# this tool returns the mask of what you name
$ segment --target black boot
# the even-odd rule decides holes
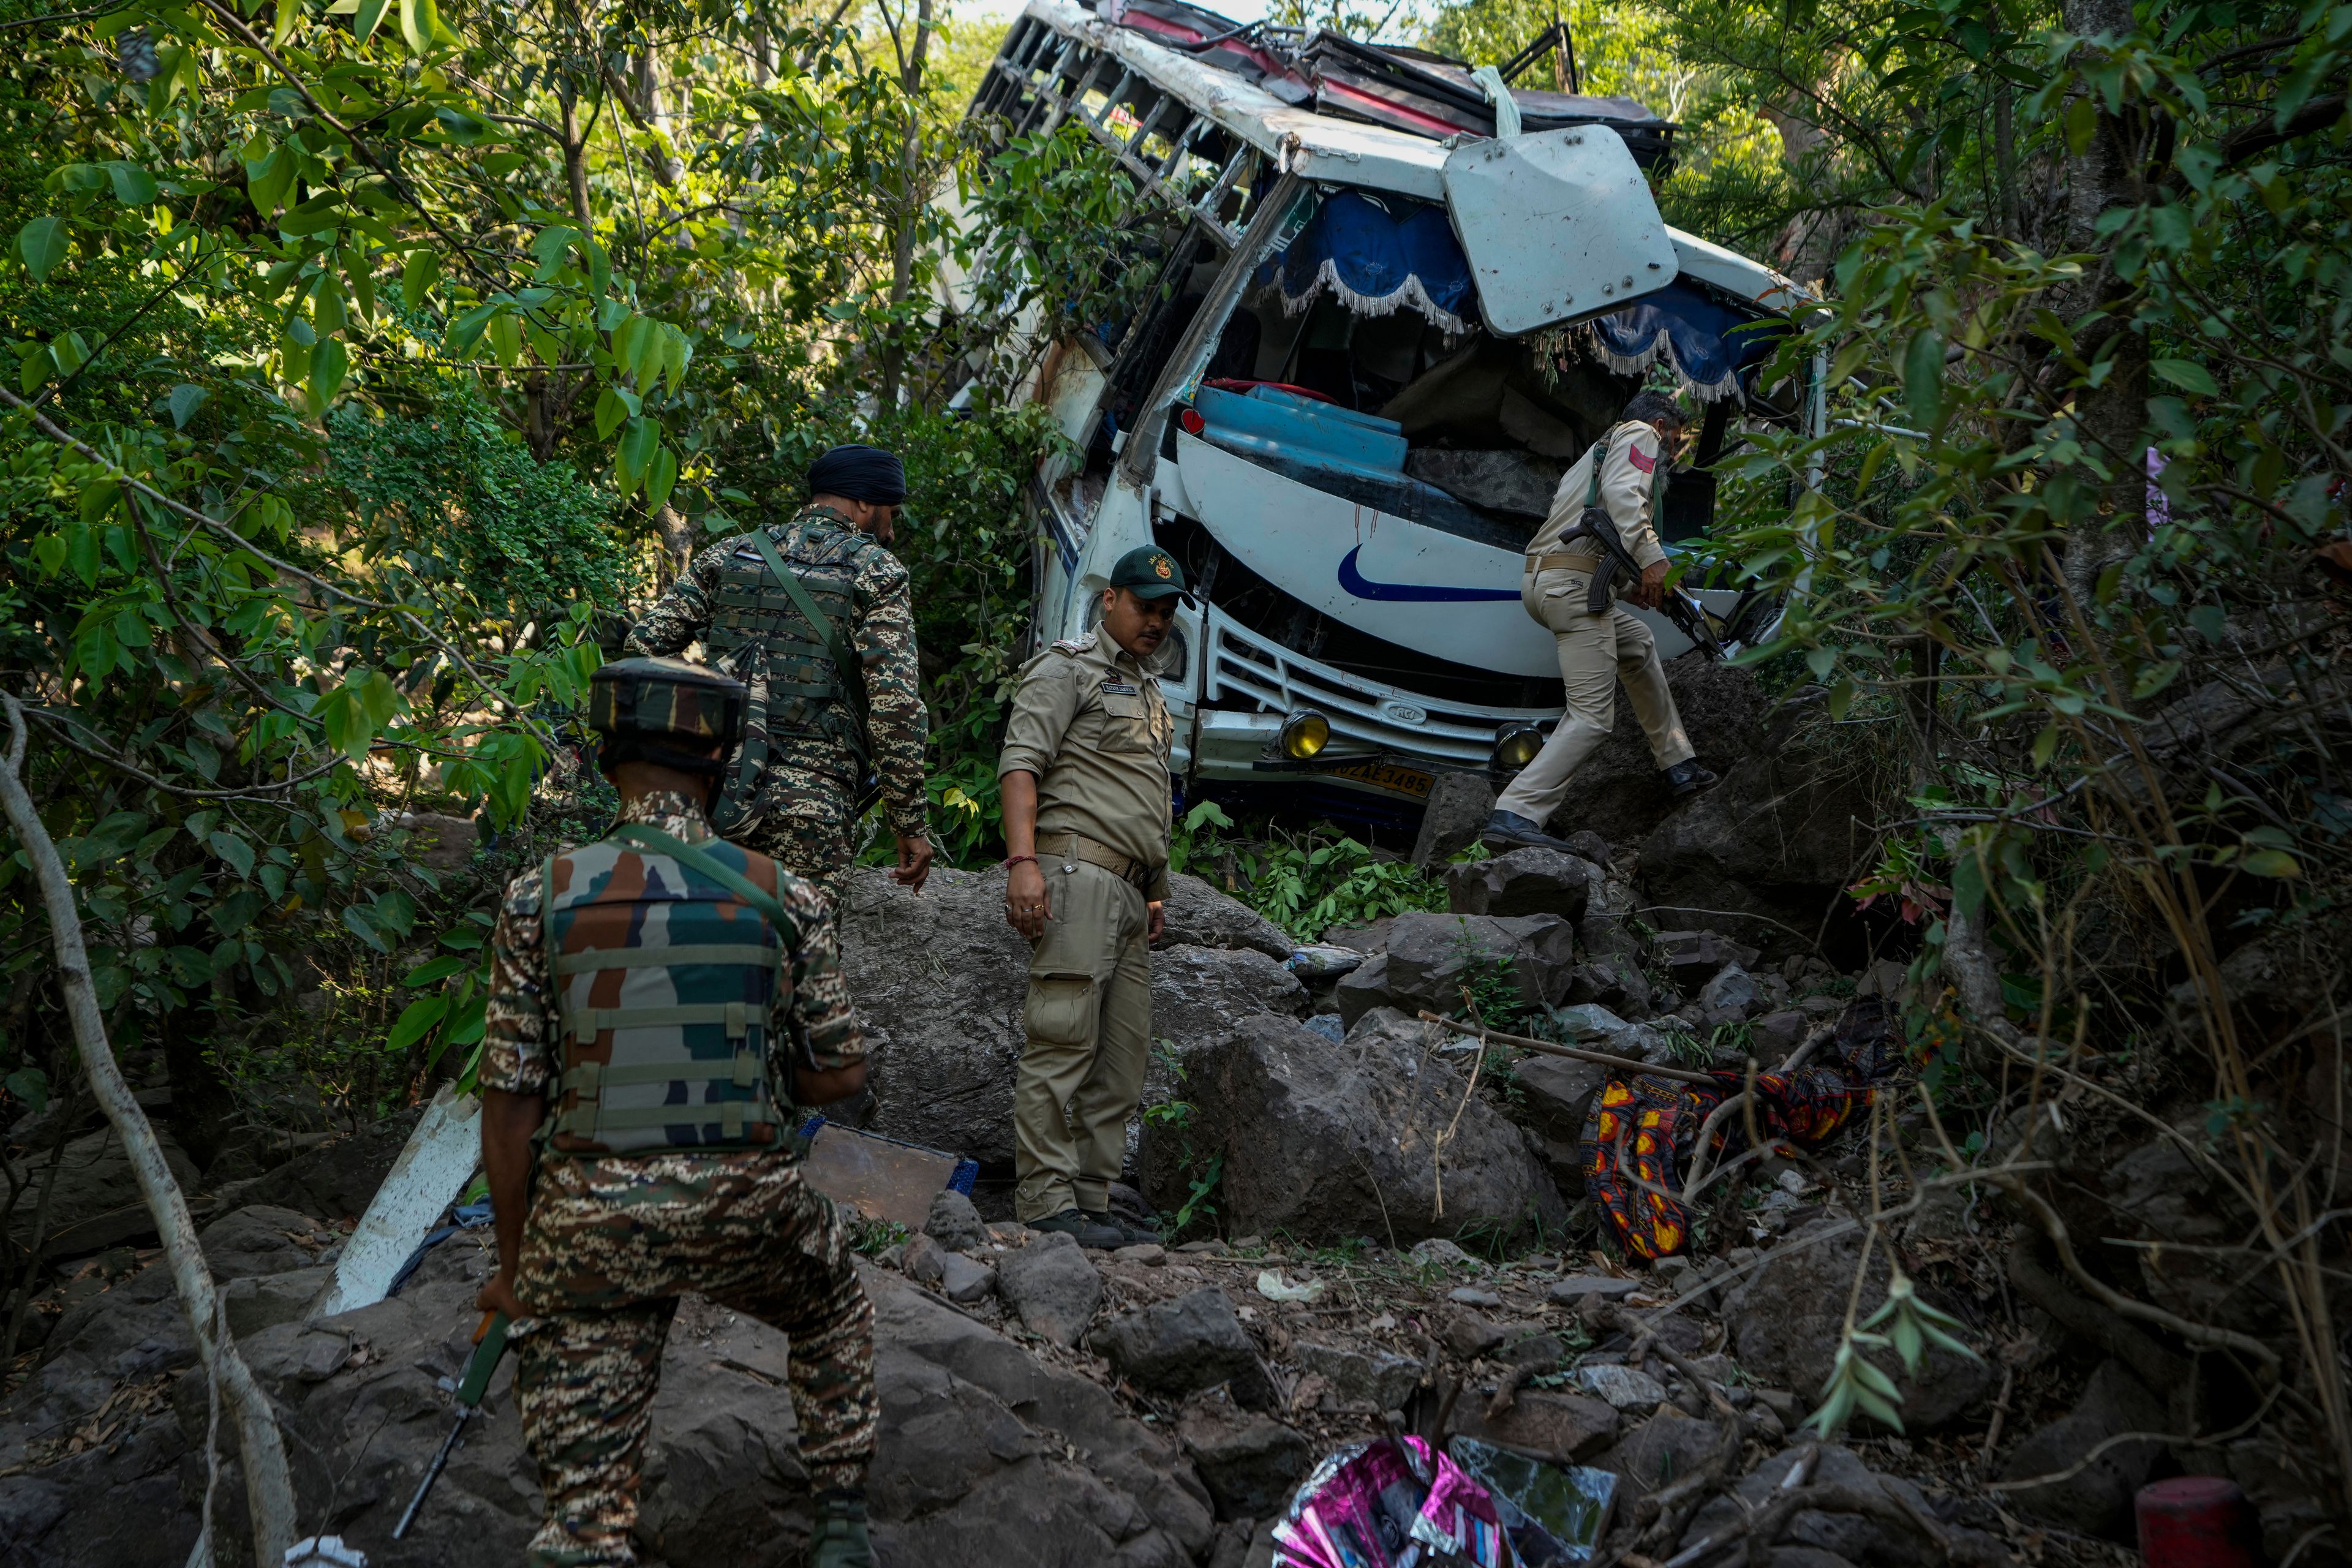
[[[866,1500],[861,1493],[828,1491],[818,1496],[807,1561],[811,1568],[877,1568],[868,1534]]]
[[[1094,1225],[1118,1231],[1122,1237],[1121,1246],[1128,1246],[1160,1243],[1164,1238],[1153,1222],[1130,1220],[1114,1211],[1107,1209],[1102,1211],[1079,1211],[1083,1218]]]
[[[1072,1235],[1084,1249],[1114,1250],[1128,1244],[1125,1232],[1105,1216],[1089,1215],[1074,1207],[1042,1219],[1027,1222],[1027,1229],[1038,1232],[1066,1232]]]
[[[1518,815],[1497,809],[1491,814],[1481,836],[1481,842],[1491,850],[1500,853],[1521,847],[1542,847],[1568,854],[1577,853],[1567,842],[1544,833],[1540,825]]]
[[[1663,776],[1673,796],[1678,799],[1689,797],[1711,788],[1720,782],[1719,777],[1693,758],[1664,769]]]

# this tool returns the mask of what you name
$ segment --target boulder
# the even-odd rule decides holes
[[[405,853],[409,859],[445,878],[462,870],[471,862],[479,840],[479,826],[476,819],[428,812],[404,814],[402,826],[409,831]]]
[[[1422,1381],[1423,1366],[1412,1358],[1370,1346],[1329,1345],[1304,1340],[1294,1342],[1290,1353],[1293,1363],[1304,1373],[1322,1377],[1333,1398],[1342,1405],[1387,1411],[1401,1408]]]
[[[992,1162],[1012,1159],[1011,1089],[1025,1036],[1023,1017],[1030,950],[1003,918],[1003,871],[935,870],[919,898],[895,885],[881,868],[854,868],[841,910],[842,966],[870,1049],[875,1131]],[[1155,1036],[1173,1038],[1180,1050],[1194,1043],[1196,1030],[1221,1032],[1235,1018],[1270,1006],[1286,1012],[1303,1005],[1304,991],[1263,948],[1290,949],[1259,917],[1194,879],[1185,898],[1192,932],[1262,946],[1234,950],[1168,944],[1153,952]]]
[[[46,1258],[83,1256],[132,1241],[151,1241],[156,1227],[139,1192],[131,1166],[110,1124],[68,1141],[51,1177],[47,1150],[44,1149],[29,1164],[15,1163],[12,1174],[23,1191],[9,1217],[9,1236],[16,1249],[30,1249],[43,1186],[53,1182],[39,1251]],[[159,1128],[156,1134],[167,1165],[184,1192],[197,1188],[197,1167],[168,1130]]]
[[[1755,1021],[1750,1037],[1753,1052],[1761,1066],[1768,1069],[1791,1054],[1802,1042],[1810,1028],[1810,1020],[1804,1012],[1793,1009],[1785,1009],[1767,1014]]]
[[[1554,1004],[1564,996],[1574,952],[1574,927],[1556,915],[1498,917],[1413,912],[1396,916],[1388,932],[1385,961],[1372,960],[1340,981],[1334,994],[1344,1021],[1349,1025],[1372,1005],[1388,1005],[1404,1009],[1459,1010],[1463,979],[1475,963],[1508,962],[1509,976],[1525,1005]]]
[[[1474,1438],[1534,1453],[1562,1464],[1580,1462],[1610,1447],[1620,1432],[1620,1415],[1605,1403],[1578,1394],[1522,1388],[1507,1411],[1489,1416],[1486,1396],[1463,1397],[1453,1412],[1453,1430]]]
[[[232,1333],[241,1338],[279,1323],[298,1321],[307,1317],[324,1293],[333,1272],[331,1266],[294,1268],[264,1276],[230,1279],[219,1287]]]
[[[1654,997],[1653,988],[1636,956],[1630,952],[1591,953],[1572,969],[1566,999],[1570,1004],[1595,1004],[1638,1020],[1648,1013]]]
[[[1178,1397],[1227,1384],[1241,1404],[1261,1405],[1270,1394],[1255,1347],[1223,1290],[1206,1285],[1173,1299],[1156,1302],[1116,1317],[1096,1331],[1092,1343],[1118,1373],[1148,1391]]]
[[[1627,1506],[1698,1468],[1718,1451],[1723,1442],[1723,1429],[1712,1421],[1694,1418],[1667,1405],[1621,1437],[1610,1454],[1593,1462],[1621,1475],[1620,1506]]]
[[[1689,811],[1689,802],[1678,803],[1668,794],[1630,702],[1617,701],[1612,733],[1579,770],[1568,796],[1548,824],[1548,831],[1562,837],[1585,829],[1615,845],[1642,840],[1663,822]],[[1703,760],[1720,773],[1754,756],[1766,741],[1763,721],[1769,702],[1751,672],[1694,654],[1668,662],[1665,673],[1685,728]]]
[[[1199,878],[1182,873],[1171,874],[1163,909],[1163,945],[1256,951],[1278,962],[1288,958],[1299,944],[1272,921]]]
[[[1909,1528],[1879,1516],[1807,1510],[1793,1515],[1779,1550],[1808,1553],[1790,1560],[1810,1568],[1843,1563],[1875,1568],[1912,1568],[1934,1557],[1927,1542]],[[1764,1505],[1803,1450],[1812,1446],[1810,1440],[1767,1459],[1737,1483],[1733,1495],[1717,1495],[1698,1510],[1686,1527],[1680,1544],[1686,1549],[1718,1529],[1737,1525],[1743,1517]],[[1885,1490],[1926,1518],[1938,1515],[1912,1481],[1871,1471],[1852,1450],[1837,1445],[1820,1446],[1810,1482],[1822,1487],[1859,1491]],[[1992,1566],[2011,1561],[1998,1541],[1981,1531],[1947,1523],[1955,1549],[1951,1561]]]
[[[1580,1367],[1571,1379],[1578,1390],[1626,1415],[1647,1415],[1667,1401],[1667,1393],[1663,1385],[1638,1368],[1617,1364],[1601,1363]]]
[[[1207,1402],[1186,1413],[1178,1428],[1179,1440],[1197,1468],[1221,1520],[1267,1518],[1279,1513],[1308,1468],[1311,1453],[1306,1438],[1298,1432],[1257,1413],[1241,1411],[1223,1402]]]
[[[1579,1047],[1633,1060],[1657,1064],[1670,1059],[1671,1052],[1664,1034],[1648,1025],[1631,1023],[1597,1004],[1578,1004],[1552,1010],[1549,1018],[1556,1032]]]
[[[1733,1015],[1732,1022],[1744,1020],[1762,1005],[1764,994],[1761,984],[1744,968],[1733,963],[1720,970],[1699,989],[1700,1004],[1714,1013]]]
[[[1034,1233],[1026,1244],[998,1256],[997,1279],[998,1292],[1029,1331],[1063,1346],[1076,1345],[1101,1302],[1104,1288],[1101,1276],[1073,1237],[1066,1232]]]
[[[1287,1018],[1259,1015],[1192,1058],[1187,1088],[1192,1110],[1185,1129],[1155,1122],[1145,1129],[1140,1163],[1148,1194],[1164,1208],[1182,1200],[1188,1162],[1223,1154],[1217,1201],[1226,1225],[1242,1232],[1284,1231],[1304,1237],[1376,1237],[1402,1246],[1425,1237],[1559,1230],[1567,1211],[1553,1184],[1519,1131],[1475,1094],[1454,1065],[1428,1051],[1424,1026],[1398,1020],[1394,1028],[1358,1028],[1339,1047]],[[1434,1154],[1443,1136],[1443,1205]]]
[[[940,1275],[937,1289],[952,1302],[968,1305],[978,1302],[995,1289],[996,1271],[981,1262],[959,1253],[944,1250],[939,1253]]]
[[[1424,807],[1421,827],[1411,858],[1412,864],[1423,870],[1443,863],[1476,842],[1493,809],[1496,796],[1492,784],[1484,773],[1449,773],[1437,775]]]
[[[2109,1359],[2095,1369],[2080,1399],[2066,1415],[2034,1431],[2012,1450],[2002,1466],[2002,1479],[2011,1481],[2068,1471],[2100,1444],[2126,1432],[2162,1433],[2168,1426],[2162,1404],[2122,1363]],[[2076,1531],[2129,1542],[2134,1539],[2134,1499],[2165,1449],[2161,1441],[2123,1443],[2108,1448],[2072,1476],[2045,1485],[2010,1492],[2007,1499],[2019,1512]]]
[[[1597,1295],[1606,1301],[1616,1302],[1642,1289],[1642,1281],[1609,1276],[1575,1275],[1565,1277],[1553,1282],[1547,1289],[1548,1299],[1555,1304],[1574,1307],[1590,1296]]]
[[[1508,916],[1553,913],[1571,922],[1582,919],[1591,897],[1606,881],[1601,868],[1575,857],[1542,847],[1524,847],[1488,859],[1453,866],[1445,876],[1450,910],[1458,914]]]
[[[1741,1367],[1761,1384],[1804,1390],[1820,1389],[1833,1366],[1861,1251],[1860,1232],[1848,1222],[1824,1216],[1798,1226],[1728,1295],[1721,1315],[1731,1330],[1733,1352]],[[1986,1363],[1932,1346],[1925,1354],[1916,1378],[1906,1377],[1891,1351],[1870,1352],[1871,1359],[1895,1379],[1904,1395],[1900,1411],[1906,1431],[1928,1430],[1946,1425],[1982,1402],[1991,1392],[1994,1375]],[[1866,1318],[1885,1300],[1888,1271],[1883,1249],[1875,1249],[1855,1317]]]
[[[962,1193],[946,1189],[933,1197],[922,1233],[950,1252],[966,1253],[985,1247],[988,1240],[985,1226],[971,1199]]]
[[[205,1226],[199,1235],[201,1248],[216,1280],[249,1276],[267,1276],[311,1267],[319,1251],[334,1240],[331,1234],[320,1231],[307,1215],[276,1205],[255,1205],[233,1212]]]
[[[887,1273],[860,1269],[873,1301],[882,1433],[867,1493],[878,1557],[886,1563],[953,1563],[960,1568],[1031,1568],[1039,1562],[1179,1568],[1205,1557],[1215,1531],[1210,1498],[1175,1442],[1124,1414],[1109,1392],[1081,1375],[1044,1363],[1008,1339]],[[435,1382],[462,1364],[485,1264],[478,1251],[438,1248],[399,1297],[314,1324],[281,1323],[243,1338],[245,1354],[284,1419],[301,1520],[341,1536],[378,1568],[505,1568],[520,1560],[541,1510],[535,1469],[521,1449],[509,1359],[406,1539],[389,1534],[449,1425],[448,1402]],[[0,1528],[26,1568],[139,1568],[186,1560],[197,1532],[206,1471],[200,1452],[207,1404],[202,1377],[57,1378],[63,1357],[17,1388],[0,1409],[0,1447],[13,1473],[0,1478]],[[655,1402],[636,1544],[646,1561],[786,1568],[803,1560],[809,1527],[808,1479],[794,1452],[784,1335],[753,1320],[688,1300],[669,1339]],[[126,1337],[150,1308],[178,1313],[159,1265],[114,1288],[107,1310],[84,1322],[68,1356]],[[214,1503],[227,1561],[247,1561],[241,1485],[234,1459],[225,1466]],[[103,1441],[66,1455],[27,1446],[76,1427],[120,1388]]]
[[[1651,947],[1656,961],[1686,993],[1696,993],[1726,968],[1751,964],[1758,961],[1759,952],[1712,931],[1660,931],[1652,939]]]
[[[355,1220],[363,1214],[406,1143],[422,1112],[421,1107],[399,1112],[369,1127],[342,1134],[307,1150],[257,1177],[225,1184],[215,1189],[215,1213],[224,1214],[256,1205],[268,1205],[326,1220]]]
[[[1651,904],[1712,912],[1696,918],[1734,932],[1780,958],[1808,945],[1803,935],[1821,929],[1825,913],[1848,917],[1828,931],[1832,944],[1856,950],[1865,928],[1848,914],[1852,903],[1843,894],[1873,849],[1874,808],[1865,771],[1847,759],[1811,749],[1784,747],[1723,770],[1725,782],[1667,816],[1641,843],[1640,873]],[[1858,966],[1861,952],[1841,952]]]

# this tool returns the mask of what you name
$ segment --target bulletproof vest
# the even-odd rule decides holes
[[[609,839],[551,858],[542,879],[543,927],[554,987],[562,1070],[554,1110],[544,1131],[553,1148],[571,1152],[647,1152],[680,1148],[772,1148],[783,1144],[792,1116],[773,1093],[768,1068],[768,1021],[791,992],[785,935],[746,900],[673,858]],[[774,863],[715,838],[696,847],[761,889],[775,889]]]
[[[746,738],[741,752],[730,761],[729,782],[713,823],[724,831],[740,826],[774,742],[790,739],[826,741],[847,754],[856,781],[867,772],[869,749],[858,714],[864,693],[848,691],[821,627],[813,626],[774,575],[749,535],[737,539],[723,565],[704,640],[715,661],[751,687]],[[785,563],[837,635],[847,639],[856,624],[855,584],[863,551],[858,541],[835,560],[818,563],[787,558]]]

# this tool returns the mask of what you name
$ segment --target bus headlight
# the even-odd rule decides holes
[[[1279,731],[1278,743],[1283,754],[1294,760],[1305,761],[1314,758],[1326,747],[1330,735],[1330,726],[1327,717],[1313,710],[1307,709],[1294,712],[1286,718]]]
[[[1531,763],[1544,743],[1544,737],[1538,726],[1531,722],[1521,721],[1506,723],[1497,731],[1493,752],[1494,764],[1498,771],[1516,773]]]

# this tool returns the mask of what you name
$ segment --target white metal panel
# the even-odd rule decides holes
[[[457,1095],[453,1085],[444,1085],[425,1110],[338,1259],[329,1288],[313,1310],[320,1317],[382,1302],[394,1275],[462,1191],[480,1163],[479,1099]]]
[[[1197,517],[1233,556],[1286,593],[1350,626],[1390,642],[1467,666],[1534,678],[1557,673],[1553,637],[1527,615],[1518,599],[1522,555],[1395,517],[1316,489],[1185,434],[1178,435],[1178,461]]]
[[[1787,313],[1816,301],[1813,295],[1801,285],[1765,265],[1699,237],[1668,227],[1665,232],[1671,238],[1682,273],[1769,310]]]
[[[1490,331],[1507,337],[1617,308],[1673,280],[1680,271],[1676,252],[1641,170],[1620,136],[1605,128],[1586,126],[1469,143],[1454,149],[1444,161],[1444,180],[1452,223],[1472,268],[1481,313]]]

